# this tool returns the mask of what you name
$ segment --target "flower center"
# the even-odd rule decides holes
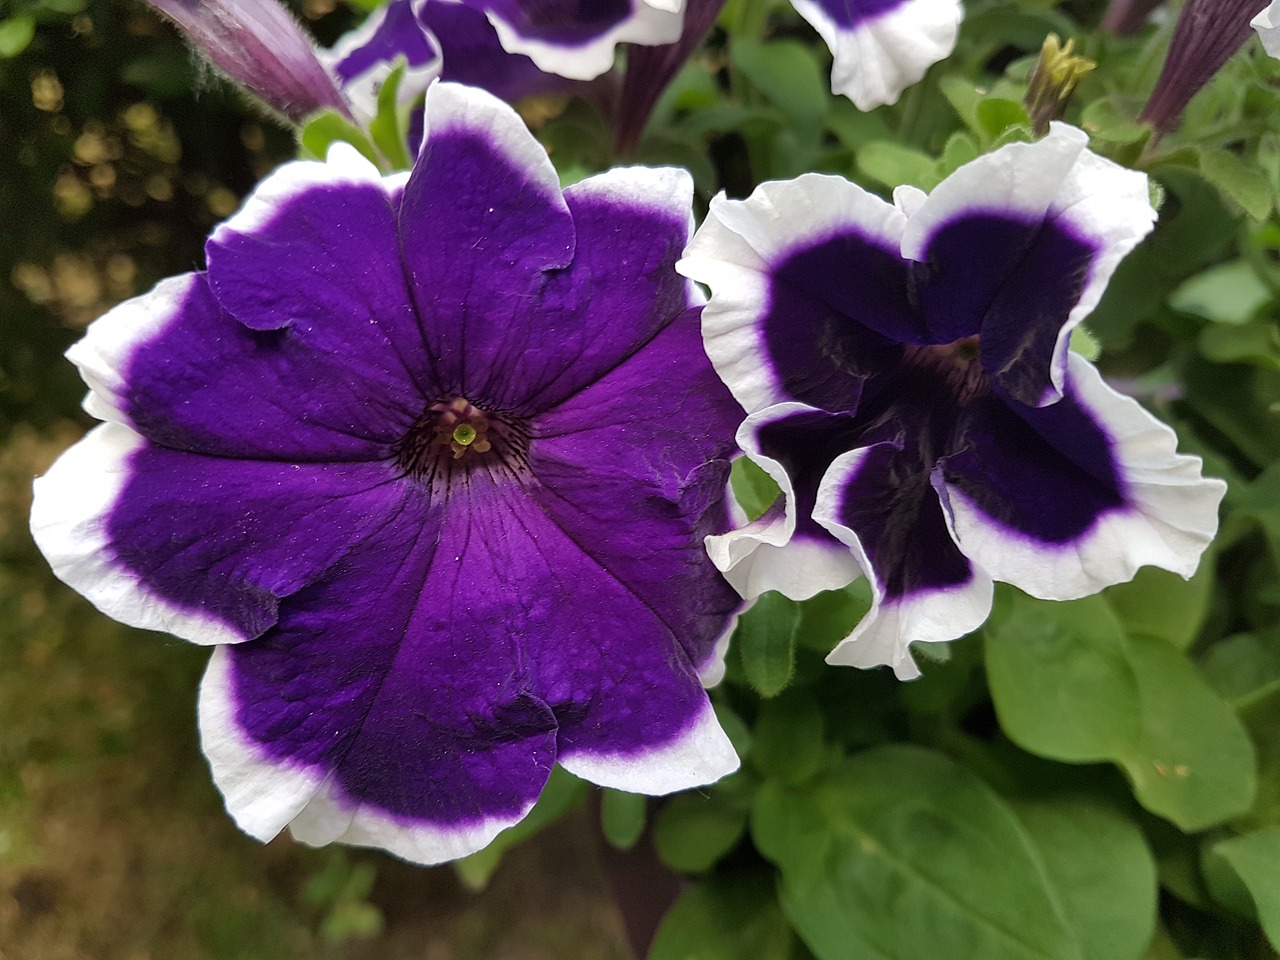
[[[453,397],[429,404],[394,449],[396,463],[406,474],[428,483],[433,489],[465,477],[476,469],[483,469],[492,475],[506,475],[517,479],[527,470],[528,428],[523,418],[498,412],[487,412],[464,397]]]
[[[980,361],[980,343],[978,335],[961,338],[948,344],[914,345],[906,347],[904,354],[905,363],[932,376],[939,377],[961,403],[968,402],[989,392],[990,388],[988,377]]]

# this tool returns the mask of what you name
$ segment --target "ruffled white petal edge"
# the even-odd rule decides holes
[[[1097,305],[1118,263],[1154,226],[1157,214],[1150,202],[1147,175],[1124,168],[1087,150],[1088,136],[1077,128],[1054,122],[1048,135],[1036,143],[1012,143],[964,165],[937,186],[912,214],[903,234],[902,253],[911,260],[923,260],[929,239],[938,228],[962,215],[983,212],[1020,215],[1032,220],[1060,220],[1098,247],[1083,291],[1058,334],[1050,371],[1052,387],[1041,400],[1041,406],[1060,398],[1066,373],[1070,333]]]
[[[289,162],[278,167],[258,185],[235,214],[214,229],[207,243],[215,245],[231,242],[236,235],[253,235],[260,231],[277,217],[284,206],[310,190],[331,187],[337,184],[363,185],[376,184],[391,196],[402,181],[403,177],[383,177],[377,167],[350,144],[339,142],[331,146],[324,161],[301,160]]]
[[[942,642],[956,639],[980,627],[991,611],[994,586],[991,577],[972,563],[973,575],[968,583],[886,602],[884,590],[856,533],[838,520],[845,487],[877,444],[847,452],[836,458],[822,479],[813,518],[845,545],[869,580],[873,605],[852,632],[826,657],[827,663],[865,668],[889,665],[900,680],[917,678],[920,673],[908,647],[912,642]]]
[[[751,415],[741,425],[735,437],[739,447],[778,484],[782,492],[777,504],[756,520],[728,533],[710,536],[705,539],[708,555],[730,584],[745,598],[755,598],[766,592],[776,591],[793,600],[805,600],[821,592],[846,586],[863,572],[856,559],[840,544],[795,537],[796,513],[794,486],[784,466],[761,451],[757,433],[763,425],[791,415],[820,412],[805,404],[790,402],[772,406]]]
[[[105,615],[132,627],[170,633],[199,644],[228,644],[249,639],[218,618],[176,606],[155,594],[118,561],[109,541],[106,521],[129,477],[131,456],[147,442],[122,423],[108,422],[95,428],[60,456],[45,475],[35,480],[31,520],[32,536],[58,578],[84,596]]]
[[[1280,58],[1280,0],[1273,0],[1273,2],[1250,21],[1250,26],[1257,32],[1266,51],[1272,57]]]
[[[1141,407],[1140,403],[1109,388],[1093,365],[1075,353],[1069,355],[1069,379],[1080,402],[1112,440],[1112,452],[1131,507],[1102,515],[1088,532],[1074,542],[1060,545],[1045,544],[996,525],[956,488],[943,484],[944,511],[962,551],[994,577],[1041,599],[1069,600],[1091,595],[1110,585],[1130,581],[1141,566],[1154,565],[1190,578],[1218,528],[1218,508],[1227,488],[1222,480],[1202,477],[1200,458],[1176,453],[1176,433]]]
[[[380,61],[341,84],[342,92],[358,117],[367,122],[376,116],[378,92],[395,65],[388,61]],[[383,26],[392,4],[388,3],[370,14],[359,26],[343,35],[331,48],[320,52],[320,58],[331,73],[335,73],[335,67],[355,51],[369,43]],[[424,34],[434,50],[434,56],[427,62],[415,65],[408,63],[397,92],[397,101],[402,105],[409,104],[422,94],[441,73],[443,62],[440,43],[435,36],[424,30]]]
[[[870,110],[883,105],[895,103],[903,90],[922,79],[930,66],[946,58],[954,49],[963,12],[960,0],[909,0],[892,10],[851,27],[837,23],[818,0],[791,0],[793,6],[814,28],[827,44],[833,55],[831,85],[833,93],[846,96],[861,110]]]
[[[536,190],[558,207],[569,217],[558,175],[545,149],[532,134],[525,123],[511,106],[484,90],[455,83],[436,81],[426,93],[424,148],[432,138],[456,130],[466,131],[483,139],[530,179],[525,188]],[[421,156],[425,158],[429,154],[425,148]]]
[[[713,199],[707,216],[675,268],[683,275],[710,287],[712,294],[702,314],[704,345],[715,369],[745,410],[751,414],[767,406],[792,400],[776,378],[759,323],[770,306],[770,274],[790,254],[850,228],[896,251],[907,219],[896,207],[836,175],[804,174],[794,180],[763,183],[746,200],[729,200],[722,194]]]
[[[90,325],[84,337],[67,351],[66,356],[77,368],[89,390],[82,407],[91,415],[102,420],[132,425],[122,408],[127,391],[125,376],[132,354],[138,347],[160,335],[167,325],[178,317],[194,286],[203,282],[199,275],[190,273],[163,280],[150,291],[119,304]]]
[[[525,55],[530,58],[538,69],[574,80],[591,80],[613,67],[616,45],[623,42],[644,45],[659,45],[673,43],[679,39],[683,28],[683,0],[632,0],[633,13],[601,34],[584,43],[556,43],[543,39],[525,36],[490,10],[487,15],[497,34],[502,47],[509,53]]]
[[[649,795],[663,795],[712,783],[737,770],[741,762],[717,719],[709,701],[704,699],[702,707],[687,730],[673,741],[636,754],[614,755],[586,751],[562,754],[557,760],[566,771],[600,786]]]
[[[296,839],[315,847],[334,842],[383,848],[404,859],[425,866],[465,857],[488,845],[498,833],[522,819],[533,806],[532,800],[517,817],[488,819],[450,829],[398,819],[360,804],[353,807],[329,776],[297,764],[273,760],[241,732],[235,713],[229,651],[219,647],[213,654],[201,685],[198,710],[202,747],[210,765],[215,784],[223,796],[229,813],[244,832],[266,843],[287,825]]]

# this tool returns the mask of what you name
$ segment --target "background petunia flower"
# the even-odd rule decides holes
[[[207,270],[178,277],[108,313],[70,353],[91,389],[85,407],[104,421],[37,481],[31,529],[57,574],[117,620],[217,646],[200,690],[201,742],[232,814],[245,831],[265,840],[289,824],[302,841],[373,844],[425,864],[469,854],[529,811],[555,763],[597,784],[654,795],[712,782],[738,766],[700,682],[719,671],[722,638],[740,601],[706,557],[702,538],[727,528],[724,492],[737,408],[703,354],[693,288],[672,269],[690,233],[691,178],[678,169],[614,169],[561,191],[553,165],[511,109],[479,90],[440,83],[427,93],[427,144],[411,173],[383,178],[350,148],[335,146],[328,163],[296,162],[276,170],[207,243]]]
[[[575,80],[590,80],[609,70],[614,64],[616,46],[620,43],[651,45],[674,43],[680,37],[683,23],[684,0],[595,0],[585,3],[574,0],[458,0],[474,9],[483,11],[497,32],[502,47],[510,53],[528,56],[541,70]]]
[[[896,102],[903,90],[922,79],[929,67],[950,55],[954,48],[964,9],[959,0],[791,0],[793,6],[816,30],[833,53],[831,84],[833,92],[847,96],[859,109],[866,110]]]
[[[346,34],[329,50],[322,52],[321,56],[338,80],[345,95],[365,118],[376,115],[378,90],[401,58],[406,68],[396,95],[403,102],[411,102],[421,95],[433,80],[442,76],[442,52],[436,39],[421,27],[408,0],[394,0],[370,14],[360,26]]]
[[[908,644],[953,639],[978,627],[990,612],[993,579],[1008,582],[1039,598],[1071,600],[1132,577],[1139,565],[1152,564],[1189,576],[1214,532],[1224,483],[1201,478],[1199,459],[1176,454],[1174,433],[1131,400],[1108,387],[1090,364],[1067,349],[1071,330],[1094,308],[1119,260],[1151,229],[1154,216],[1144,177],[1087,152],[1084,133],[1057,123],[1043,141],[1006,146],[959,169],[930,194],[900,187],[892,205],[837,177],[814,175],[763,185],[745,202],[717,198],[678,269],[713,289],[703,320],[707,349],[717,370],[749,414],[739,431],[739,444],[781,485],[784,496],[770,512],[740,530],[708,540],[712,558],[746,597],[775,589],[798,600],[867,575],[874,607],[828,660],[860,666],[891,664],[901,678],[917,674]]]

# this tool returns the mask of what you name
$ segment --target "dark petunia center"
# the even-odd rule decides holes
[[[419,479],[438,493],[457,481],[465,481],[475,470],[481,470],[495,478],[503,477],[518,480],[527,475],[529,434],[527,420],[504,412],[488,411],[462,397],[452,397],[429,404],[394,449],[396,463],[406,475]]]
[[[985,395],[990,392],[990,384],[987,374],[980,361],[980,350],[979,337],[975,334],[946,344],[912,345],[906,347],[903,357],[904,363],[939,379],[956,397],[959,402],[964,403]]]

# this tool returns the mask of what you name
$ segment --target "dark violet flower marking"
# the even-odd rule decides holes
[[[379,845],[415,862],[432,863],[470,854],[529,811],[555,763],[588,780],[634,792],[665,793],[714,781],[738,765],[701,683],[718,680],[725,636],[741,601],[705,555],[704,540],[729,528],[725,494],[733,423],[742,415],[703,353],[694,290],[673,268],[688,238],[692,182],[682,170],[633,168],[609,171],[562,190],[548,157],[511,109],[476,89],[438,83],[427,94],[428,145],[410,174],[384,178],[351,148],[335,146],[327,163],[299,162],[280,168],[208,240],[207,270],[172,279],[103,317],[70,353],[91,389],[85,407],[104,421],[38,481],[31,528],[56,572],[115,618],[217,646],[200,692],[201,741],[230,812],[245,831],[265,840],[286,826],[305,842]]]
[[[749,415],[737,434],[741,447],[780,483],[786,501],[742,529],[708,541],[711,557],[746,597],[774,589],[800,599],[866,574],[873,590],[873,609],[829,658],[832,662],[866,666],[889,664],[903,677],[916,675],[909,644],[952,639],[976,628],[989,614],[993,580],[1007,581],[1041,598],[1070,599],[1131,578],[1139,565],[1155,564],[1190,576],[1214,531],[1224,484],[1201,478],[1199,459],[1176,454],[1173,432],[1104,384],[1093,366],[1067,350],[1070,331],[1093,309],[1119,259],[1145,235],[1154,220],[1144,178],[1090,154],[1081,132],[1057,124],[1036,144],[1007,146],[962,168],[928,194],[900,187],[893,206],[838,178],[812,175],[763,186],[746,202],[718,199],[678,268],[713,289],[702,319],[709,356]]]

